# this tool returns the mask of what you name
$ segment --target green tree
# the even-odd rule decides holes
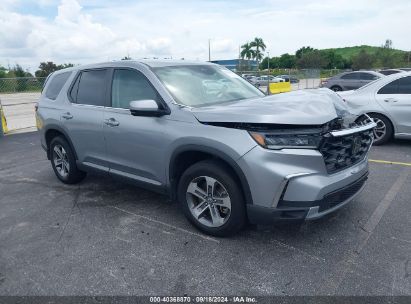
[[[376,64],[380,67],[389,68],[393,68],[395,65],[396,57],[392,47],[392,40],[390,39],[386,39],[385,43],[378,50],[375,55],[377,63]]]
[[[52,73],[58,70],[60,70],[66,68],[72,67],[75,65],[71,63],[66,63],[58,65],[57,66],[54,62],[48,61],[50,62],[41,62],[39,66],[39,70],[36,71],[35,74],[36,77],[46,77]]]
[[[300,59],[303,55],[308,53],[314,51],[315,49],[309,46],[305,46],[301,48],[296,51],[295,55],[297,59]]]
[[[368,69],[372,67],[375,61],[372,55],[365,51],[366,50],[361,50],[358,55],[354,56],[352,59],[352,68],[353,70]]]
[[[18,64],[16,64],[9,72],[10,75],[14,75],[14,77],[18,78],[27,77],[26,74],[26,73],[22,67]]]
[[[319,50],[315,50],[305,53],[303,53],[297,62],[297,66],[298,68],[307,69],[318,69],[326,67],[329,63],[326,58],[324,58]]]
[[[240,55],[242,59],[245,59],[250,60],[255,58],[255,52],[252,45],[249,43],[245,43],[245,44],[241,46],[241,51]]]
[[[29,81],[30,80],[25,77],[32,77],[32,76],[28,71],[24,71],[24,69],[18,64],[17,64],[12,68],[10,69],[7,75],[7,77],[12,78],[23,78],[21,79],[17,79],[12,81],[11,86],[13,86],[15,91],[19,92],[26,91]]]
[[[57,68],[58,70],[67,68],[74,67],[74,64],[70,63],[63,63],[65,64],[58,65]]]
[[[257,61],[257,65],[263,58],[263,52],[265,51],[266,47],[266,46],[262,38],[255,37],[253,41],[249,44],[251,47],[255,48],[254,55],[254,57]]]
[[[335,51],[331,50],[321,50],[321,56],[325,59],[324,63],[328,63],[324,67],[324,68],[329,69],[343,69],[347,67],[347,63],[341,55],[335,53]]]
[[[7,77],[7,73],[5,68],[2,66],[0,66],[0,78],[4,78]]]
[[[249,43],[245,43],[245,44],[241,46],[242,51],[241,49],[240,55],[242,59],[247,59],[247,69],[251,68],[250,67],[249,64],[249,60],[254,59],[255,57],[255,52],[251,44]]]
[[[281,68],[295,68],[296,62],[296,57],[295,55],[291,55],[287,53],[283,54],[278,58],[278,67]]]
[[[46,77],[50,74],[58,70],[58,66],[53,62],[49,61],[50,62],[41,62],[39,66],[39,70],[36,71],[35,74],[36,77]]]

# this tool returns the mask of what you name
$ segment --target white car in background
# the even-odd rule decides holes
[[[264,76],[257,77],[252,79],[250,79],[250,82],[257,87],[263,86],[267,86],[268,84],[268,80],[272,83],[285,82],[285,80],[281,78],[273,76],[268,76],[264,75]]]
[[[367,114],[376,121],[377,126],[374,131],[375,145],[380,145],[385,143],[394,137],[399,138],[406,138],[411,139],[411,72],[404,72],[390,75],[372,82],[356,90],[341,92],[338,93],[352,110],[356,114]]]

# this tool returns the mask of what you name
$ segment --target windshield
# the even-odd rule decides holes
[[[185,66],[171,66],[151,68],[173,97],[177,103],[188,106],[197,107],[213,105],[227,102],[265,96],[263,93],[238,75],[223,67],[212,65],[189,65]]]

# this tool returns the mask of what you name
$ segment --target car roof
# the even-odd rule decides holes
[[[357,71],[349,71],[343,72],[334,76],[330,77],[333,78],[334,78],[338,79],[345,75],[355,73],[367,73],[375,75],[381,77],[385,77],[387,76],[383,74],[375,71],[369,70],[361,70]]]
[[[386,76],[378,72],[370,70],[359,70],[357,71],[350,71],[342,73],[342,74],[357,73],[368,73],[380,76]]]
[[[209,62],[199,61],[178,60],[166,59],[168,60],[153,59],[142,59],[140,60],[125,60],[113,61],[81,65],[76,66],[59,70],[53,73],[54,74],[65,73],[63,72],[82,70],[87,69],[91,69],[109,67],[123,67],[138,66],[142,64],[147,66],[151,68],[171,66],[199,65],[217,65]]]
[[[385,85],[395,80],[402,78],[411,76],[411,71],[409,72],[403,71],[405,72],[392,74],[391,75],[387,75],[370,83],[369,84],[359,88],[360,89],[354,90],[360,92],[366,90],[372,90],[376,87],[375,86]]]
[[[404,70],[392,68],[393,69],[383,69],[379,71],[395,71],[404,72]]]

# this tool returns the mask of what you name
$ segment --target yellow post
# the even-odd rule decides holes
[[[1,120],[0,129],[0,136],[4,134],[8,133],[7,122],[5,117],[4,114],[1,103],[0,104],[0,122]]]

